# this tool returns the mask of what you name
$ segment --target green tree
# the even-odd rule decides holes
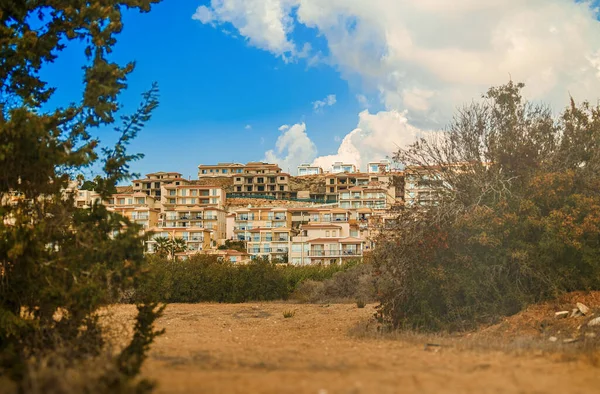
[[[170,255],[170,242],[169,238],[165,237],[157,237],[153,239],[155,240],[154,252],[160,257],[164,258]]]
[[[0,12],[0,203],[0,374],[12,378],[22,392],[31,386],[36,362],[59,357],[69,367],[76,367],[80,360],[99,354],[104,344],[103,327],[99,324],[97,310],[116,299],[119,290],[136,284],[143,265],[143,244],[138,227],[118,214],[111,214],[99,203],[87,210],[75,209],[72,195],[64,192],[75,175],[98,161],[102,163],[104,175],[95,182],[95,190],[106,200],[114,190],[117,183],[130,178],[128,163],[142,156],[127,154],[126,147],[148,120],[158,104],[156,85],[143,95],[142,103],[133,114],[121,116],[121,125],[113,127],[120,136],[113,148],[99,148],[99,140],[91,134],[97,128],[113,125],[119,109],[118,95],[126,86],[127,75],[134,69],[134,64],[119,65],[108,59],[122,26],[122,9],[135,8],[146,13],[157,0],[105,0],[77,1],[58,0],[54,1],[4,1]],[[152,339],[158,334],[152,327],[162,308],[153,303],[140,303],[133,339],[115,359],[116,375],[101,379],[106,391],[119,391],[122,384],[132,384],[138,392],[150,387],[146,381],[134,381]],[[71,105],[48,110],[48,102],[56,90],[40,78],[41,67],[54,61],[71,40],[84,43],[83,88],[81,98],[74,97]]]

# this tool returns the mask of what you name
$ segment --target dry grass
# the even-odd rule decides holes
[[[403,392],[595,392],[600,382],[599,369],[579,358],[568,360],[524,347],[518,352],[488,343],[473,341],[471,336],[430,335],[378,333],[375,325],[368,323],[375,312],[373,303],[361,309],[354,304],[307,305],[273,302],[274,303],[169,305],[158,325],[168,331],[152,348],[150,359],[144,368],[145,374],[159,380],[159,392],[172,393],[202,392],[207,393],[397,393],[400,386]],[[114,307],[114,317],[126,319],[134,312],[131,306]],[[297,310],[293,319],[283,317],[283,311]]]

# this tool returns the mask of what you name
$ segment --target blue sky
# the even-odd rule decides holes
[[[137,66],[121,99],[126,111],[136,108],[141,94],[156,80],[161,92],[160,105],[150,123],[131,146],[132,152],[143,152],[147,157],[131,166],[135,172],[176,171],[195,178],[197,165],[226,161],[245,162],[269,158],[294,174],[297,163],[313,162],[326,168],[335,160],[350,162],[364,168],[367,162],[389,157],[396,149],[449,124],[456,108],[477,98],[491,86],[507,82],[509,77],[526,83],[525,97],[549,103],[556,110],[562,109],[571,95],[577,100],[597,100],[600,89],[600,26],[596,2],[560,0],[509,0],[495,1],[457,0],[265,0],[164,0],[147,15],[128,10],[124,16],[124,29],[112,54],[118,62],[136,61]],[[58,105],[78,99],[81,88],[82,47],[74,43],[43,71],[43,77],[59,90],[50,105]],[[335,104],[315,111],[312,103],[335,94]],[[116,133],[103,129],[99,135],[106,144],[115,140]],[[360,103],[356,95],[363,95],[369,104]]]
[[[305,122],[310,126],[310,136],[318,147],[321,154],[333,153],[339,144],[334,139],[336,135],[343,135],[354,127],[359,106],[347,84],[332,67],[322,64],[310,67],[303,61],[288,63],[269,54],[247,45],[243,38],[234,38],[191,18],[195,10],[202,2],[186,0],[177,1],[167,0],[157,5],[150,13],[125,12],[124,29],[114,50],[114,59],[122,63],[132,60],[136,61],[136,69],[130,76],[128,89],[121,97],[126,111],[136,107],[139,101],[139,94],[149,87],[153,81],[157,81],[160,89],[160,104],[151,121],[131,146],[131,152],[144,152],[144,159],[131,165],[133,170],[143,174],[156,171],[176,171],[195,178],[197,165],[228,161],[245,162],[263,159],[266,150],[271,149],[280,133],[278,129],[281,125]],[[52,103],[64,103],[78,96],[81,89],[81,46],[72,45],[59,56],[58,61],[43,71],[50,84],[59,87]],[[331,93],[337,96],[337,104],[318,113],[313,112],[312,102],[322,99]],[[102,141],[111,141],[114,137],[112,130],[103,130],[101,136]]]

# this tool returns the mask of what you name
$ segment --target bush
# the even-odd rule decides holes
[[[134,298],[138,300],[149,299],[172,303],[216,302],[236,303],[250,301],[260,301],[286,299],[288,295],[287,281],[279,268],[265,260],[257,260],[247,265],[236,265],[229,262],[219,260],[216,256],[197,255],[185,260],[166,260],[152,256],[148,257],[149,272],[146,279],[139,285]]]
[[[600,108],[591,108],[586,102],[579,108],[573,103],[556,122],[547,109],[521,102],[520,85],[510,84],[489,90],[485,104],[475,104],[462,110],[443,138],[420,141],[397,154],[396,159],[412,166],[406,168],[419,170],[425,179],[438,181],[436,204],[418,209],[406,209],[399,217],[397,227],[381,236],[372,258],[378,282],[379,318],[393,326],[426,330],[463,330],[496,322],[502,317],[516,313],[529,304],[547,299],[566,291],[600,289],[600,197],[598,193],[600,174]]]
[[[373,275],[372,265],[364,263],[362,264],[353,264],[349,266],[343,271],[334,272],[331,277],[320,282],[312,280],[307,280],[300,282],[295,290],[292,294],[292,298],[297,301],[309,303],[326,302],[346,301],[359,299],[367,301],[375,300],[376,281]]]

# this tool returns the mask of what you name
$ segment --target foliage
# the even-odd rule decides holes
[[[171,259],[176,259],[178,253],[186,252],[187,248],[187,242],[182,238],[175,238],[171,239],[166,237],[154,237],[155,245],[155,253],[160,257],[167,257]]]
[[[574,102],[556,120],[544,106],[535,106],[523,101],[520,94],[523,85],[511,83],[489,90],[483,103],[473,104],[459,111],[449,129],[433,138],[423,139],[396,154],[396,159],[407,164],[407,173],[418,171],[420,176],[438,180],[439,198],[437,203],[406,210],[400,217],[396,228],[382,236],[372,256],[379,281],[380,317],[395,326],[433,330],[468,329],[479,323],[493,323],[500,317],[515,313],[530,303],[553,297],[564,291],[600,289],[600,196],[598,192],[600,169],[600,109],[585,103],[577,107]]]
[[[264,259],[256,259],[246,265],[235,264],[210,255],[195,255],[186,260],[169,260],[157,255],[147,256],[148,264],[148,272],[144,280],[140,282],[133,297],[135,301],[148,300],[166,302],[224,302],[229,303],[287,299],[303,281],[328,279],[339,273],[358,267],[356,261],[340,266],[305,266],[279,265]]]
[[[143,266],[143,249],[138,227],[119,215],[112,214],[99,203],[87,210],[75,208],[70,183],[76,174],[101,161],[105,175],[94,182],[94,188],[104,200],[114,191],[117,182],[131,178],[127,163],[142,156],[127,154],[126,147],[148,120],[158,104],[156,85],[143,95],[142,103],[133,114],[121,116],[121,126],[114,126],[120,137],[114,147],[99,148],[99,140],[91,135],[91,129],[113,125],[119,107],[118,95],[126,86],[126,77],[134,68],[133,62],[122,66],[107,59],[122,27],[122,7],[136,8],[146,13],[157,0],[76,1],[6,1],[0,12],[1,59],[0,78],[0,247],[0,373],[12,379],[23,392],[32,381],[32,364],[43,359],[56,359],[59,351],[67,369],[100,354],[104,345],[103,330],[98,321],[97,310],[113,300],[120,289],[135,285]],[[82,97],[73,99],[70,105],[49,111],[48,103],[55,90],[42,80],[39,72],[43,66],[53,61],[72,39],[85,43],[85,59]],[[154,304],[143,304],[137,317],[134,339],[116,359],[112,381],[124,384],[135,376],[149,344],[156,334],[152,325],[161,312]],[[140,392],[151,387],[145,382],[140,382],[133,390]]]
[[[295,310],[285,310],[287,311],[283,311],[283,317],[286,318],[291,318],[295,316]]]
[[[345,269],[335,272],[331,276],[320,281],[309,279],[303,281],[296,286],[292,293],[292,297],[295,301],[310,303],[337,302],[358,299],[364,301],[371,301],[375,300],[377,284],[377,280],[373,275],[373,265],[367,262],[359,264],[348,264]]]
[[[234,250],[242,252],[246,252],[246,245],[244,241],[226,240],[225,241],[224,245],[221,245],[217,248],[220,250]]]

